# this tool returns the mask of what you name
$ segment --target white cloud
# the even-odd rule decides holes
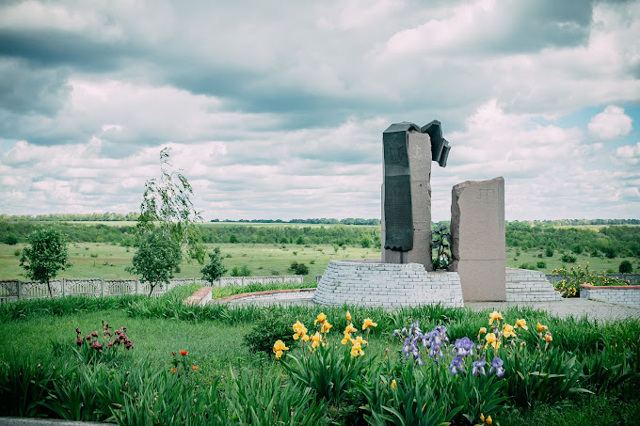
[[[608,105],[603,112],[596,115],[592,118],[588,126],[589,133],[596,138],[600,140],[614,139],[629,134],[632,128],[632,119],[624,113],[624,109],[613,105]]]
[[[633,165],[640,164],[640,141],[635,146],[631,145],[627,145],[620,147],[616,149],[616,155],[619,160],[625,163]]]
[[[242,217],[379,216],[381,133],[390,123],[408,120],[422,125],[433,119],[441,120],[452,149],[447,168],[433,167],[434,219],[448,219],[451,186],[459,182],[504,176],[507,181],[507,216],[512,219],[592,216],[637,216],[638,153],[631,122],[638,119],[640,52],[640,1],[590,2],[463,0],[440,1],[338,0],[319,3],[238,1],[229,3],[189,0],[178,3],[164,1],[110,2],[16,0],[0,6],[0,34],[13,40],[0,46],[0,206],[1,212],[44,213],[51,211],[135,211],[144,181],[158,173],[157,155],[162,145],[173,147],[172,160],[195,186],[198,206],[212,217]],[[595,106],[604,111],[587,123],[558,124]]]

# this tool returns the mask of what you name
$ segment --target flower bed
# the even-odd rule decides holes
[[[630,282],[617,278],[609,277],[604,273],[595,273],[590,271],[588,261],[584,269],[579,265],[568,270],[564,268],[554,270],[553,273],[561,275],[563,280],[555,283],[554,288],[560,292],[562,296],[566,298],[575,297],[581,297],[581,290],[583,285],[587,285],[600,288],[604,287],[608,288],[617,287],[628,288]]]
[[[580,297],[584,298],[612,303],[627,305],[640,308],[640,285],[604,286],[595,286],[587,284],[580,284]]]

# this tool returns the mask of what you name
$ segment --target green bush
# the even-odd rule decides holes
[[[563,254],[561,258],[561,261],[567,263],[575,263],[577,259],[575,256],[572,256],[568,254]]]
[[[288,269],[288,270],[296,275],[307,275],[309,272],[309,268],[306,264],[293,261]]]
[[[619,273],[632,273],[633,269],[631,262],[628,260],[623,260],[620,264],[618,269],[619,271]]]
[[[520,264],[519,268],[522,269],[532,270],[536,270],[536,267],[534,265],[527,263],[523,263],[521,264]]]
[[[243,339],[250,351],[254,353],[259,352],[263,352],[269,355],[273,355],[272,347],[275,341],[282,340],[287,346],[291,346],[294,342],[293,337],[292,324],[290,318],[280,315],[268,315],[258,321],[251,331],[245,335]]]
[[[546,262],[542,261],[538,261],[536,265],[538,269],[543,269],[547,267],[547,266]]]

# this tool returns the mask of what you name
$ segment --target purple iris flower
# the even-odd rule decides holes
[[[453,353],[461,357],[467,356],[473,354],[473,350],[475,346],[474,342],[467,337],[463,337],[462,339],[456,339],[455,343]]]
[[[460,371],[462,371],[463,363],[463,359],[457,356],[452,359],[450,364],[449,369],[450,374],[455,375]]]
[[[481,358],[477,361],[476,361],[472,364],[473,366],[472,371],[472,375],[486,375],[484,367],[486,363],[486,359]]]
[[[504,364],[503,360],[497,357],[493,359],[491,364],[492,366],[490,370],[489,374],[493,374],[495,373],[498,377],[502,377],[505,373],[505,369],[503,368],[503,364]]]

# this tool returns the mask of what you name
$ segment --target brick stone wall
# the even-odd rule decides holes
[[[529,301],[558,301],[562,300],[560,293],[554,290],[553,286],[547,279],[544,273],[537,271],[513,268],[506,268],[506,301],[510,302]]]
[[[415,263],[401,264],[365,262],[357,261],[342,261],[332,260],[327,267],[319,283],[312,300],[316,303],[323,305],[341,305],[345,303],[352,305],[387,308],[417,306],[441,303],[445,306],[456,307],[464,307],[459,276],[453,272],[427,272],[423,265]]]
[[[580,286],[580,297],[588,299],[631,306],[640,308],[640,286],[624,286],[598,287],[584,284]]]

